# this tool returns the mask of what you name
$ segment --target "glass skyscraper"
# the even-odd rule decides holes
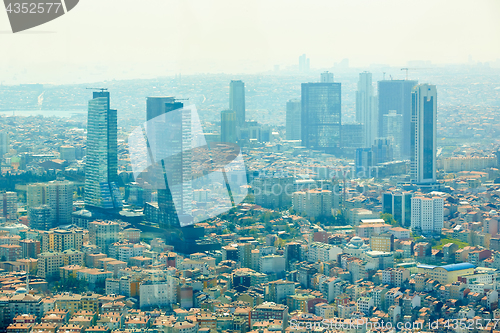
[[[421,84],[414,87],[412,93],[412,108],[411,131],[412,135],[411,148],[411,176],[413,181],[418,184],[432,184],[436,182],[436,162],[437,140],[437,91],[435,85]]]
[[[317,83],[303,83],[301,86],[301,129],[302,145],[308,147],[306,148],[321,150],[327,153],[339,153],[341,146],[341,84],[332,82],[319,82]]]
[[[191,115],[188,109],[171,114],[168,118],[164,114],[184,108],[184,103],[176,101],[174,97],[147,97],[147,125],[145,129],[148,139],[149,147],[154,161],[158,163],[154,167],[158,174],[163,176],[153,182],[157,185],[158,203],[158,221],[161,228],[179,227],[179,215],[190,215],[192,210],[191,203],[192,199],[191,176],[191,160],[192,156],[191,147]]]
[[[356,122],[363,124],[364,135],[364,140],[363,147],[370,148],[377,136],[378,126],[378,121],[376,97],[374,95],[372,83],[372,74],[368,72],[359,73],[358,89],[356,93]]]
[[[89,101],[88,108],[87,143],[85,175],[85,206],[103,209],[117,209],[122,207],[122,199],[117,184],[118,177],[117,172],[118,161],[117,158],[117,110],[110,109],[110,94],[106,91],[93,92],[93,99]]]
[[[245,87],[244,83],[240,80],[232,80],[230,83],[230,90],[229,109],[234,111],[236,114],[237,126],[243,126],[245,122]]]
[[[410,148],[411,136],[410,128],[412,108],[411,95],[413,87],[419,83],[417,81],[407,80],[384,80],[378,82],[378,137],[386,137],[390,135],[384,132],[384,115],[388,115],[391,110],[395,110],[397,114],[402,115],[402,140],[400,146],[400,154],[402,158],[407,159],[411,156]]]

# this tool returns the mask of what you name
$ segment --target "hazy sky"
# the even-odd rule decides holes
[[[362,67],[374,63],[403,65],[412,60],[430,60],[434,63],[465,63],[470,55],[477,61],[493,61],[500,58],[500,0],[421,0],[415,1],[397,0],[186,0],[80,0],[79,5],[63,17],[23,33],[11,34],[6,11],[0,9],[0,82],[30,82],[39,80],[56,81],[62,78],[74,77],[76,81],[85,80],[97,73],[108,73],[111,79],[118,77],[140,77],[178,73],[213,72],[235,73],[271,70],[275,64],[284,67],[297,64],[299,55],[305,52],[311,60],[311,67],[329,67],[347,57],[351,66]]]

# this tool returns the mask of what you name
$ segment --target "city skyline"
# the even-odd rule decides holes
[[[112,79],[155,77],[159,75],[206,73],[258,73],[272,70],[275,64],[283,68],[298,65],[298,57],[304,53],[310,59],[310,68],[327,69],[347,58],[351,67],[367,67],[371,64],[388,64],[402,67],[407,65],[407,61],[421,60],[439,64],[469,63],[469,55],[473,61],[494,63],[500,56],[500,46],[494,42],[500,38],[500,25],[495,15],[500,9],[497,1],[484,1],[469,7],[469,1],[424,1],[417,7],[391,0],[383,0],[376,3],[364,0],[352,1],[318,1],[313,4],[295,0],[295,6],[282,0],[270,3],[259,0],[245,5],[245,11],[237,12],[237,5],[227,1],[220,1],[204,4],[189,1],[176,3],[152,1],[131,11],[126,10],[135,2],[127,1],[99,3],[93,0],[81,3],[66,16],[20,34],[8,34],[9,27],[6,12],[0,11],[0,40],[10,52],[0,54],[0,62],[11,64],[0,71],[1,82],[68,82],[66,77],[62,79],[56,68],[65,68],[75,82],[90,82],[94,76]],[[166,23],[159,14],[164,11],[181,13]],[[170,43],[156,43],[153,31],[163,33]],[[110,36],[105,41],[92,38],[105,29]],[[226,26],[239,26],[238,30],[227,34]],[[122,9],[119,15],[113,15],[118,3]],[[302,23],[312,20],[313,24],[290,24],[295,20]],[[95,24],[89,27],[86,23],[91,16]],[[415,35],[413,28],[421,25],[420,33]],[[36,51],[37,59],[30,59],[31,51]],[[313,40],[306,37],[313,34],[319,36]],[[415,43],[428,46],[415,49]],[[142,49],[150,50],[146,56],[142,53]],[[131,21],[144,23],[130,26]],[[106,18],[114,16],[113,24]],[[331,31],[344,31],[340,35]],[[98,54],[90,50],[101,49]],[[30,72],[24,72],[24,68],[30,68]],[[101,10],[94,11],[97,4]],[[331,43],[318,42],[326,40]],[[229,16],[225,12],[234,13]]]
[[[46,22],[22,32],[5,31],[4,10],[0,9],[0,156],[0,333],[220,333],[443,332],[499,332],[500,314],[500,46],[500,1],[426,0],[411,3],[399,0],[274,0],[270,1],[198,0],[60,0],[63,13],[43,11],[60,4],[4,1],[13,30]]]

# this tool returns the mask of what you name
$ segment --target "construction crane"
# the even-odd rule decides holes
[[[101,90],[101,92],[107,91],[109,89],[107,88],[85,88],[88,90]]]
[[[406,80],[408,80],[408,72],[409,70],[413,70],[428,69],[426,68],[401,68],[402,72],[403,70],[406,71]]]

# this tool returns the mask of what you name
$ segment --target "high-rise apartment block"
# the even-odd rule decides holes
[[[444,215],[444,198],[436,197],[429,198],[420,196],[416,196],[411,199],[411,229],[420,231],[424,234],[435,233],[440,233],[443,227]]]
[[[72,223],[73,201],[73,192],[74,186],[72,182],[65,180],[57,180],[48,182],[48,204],[51,208],[52,212],[53,226],[67,225]]]
[[[117,153],[117,111],[110,108],[110,94],[106,91],[93,92],[93,99],[89,101],[88,108],[87,142],[85,175],[85,205],[91,207],[102,209],[117,209],[122,207],[121,197],[117,183],[118,178],[117,169],[118,164]]]
[[[30,207],[28,210],[29,224],[32,229],[39,230],[49,230],[52,226],[52,211],[49,205],[42,205],[35,207]]]
[[[61,225],[67,225],[72,223],[73,201],[73,193],[74,185],[72,182],[65,180],[57,180],[44,183],[31,184],[27,186],[27,192],[28,214],[31,226],[43,227],[46,224],[40,220],[42,211],[41,207],[49,206],[51,213],[47,222],[46,229],[38,229],[41,230],[46,230]],[[37,216],[32,216],[33,212],[39,215]]]
[[[1,197],[3,201],[3,217],[8,221],[17,221],[18,217],[17,216],[17,193],[15,192],[4,192],[1,196]]]
[[[48,198],[47,188],[47,184],[45,183],[33,183],[35,184],[31,184],[27,185],[27,204],[28,208],[39,207],[39,206],[47,204]]]
[[[107,251],[110,244],[115,243],[119,238],[118,234],[119,232],[119,224],[115,222],[109,221],[95,221],[88,224],[89,232],[89,237],[90,243],[96,245],[105,251]]]
[[[301,100],[289,100],[286,105],[286,140],[301,140]]]
[[[359,73],[358,89],[356,93],[356,122],[363,124],[364,140],[363,147],[371,147],[376,137],[377,137],[378,127],[377,98],[374,95],[374,91],[372,83],[372,74],[368,72]]]
[[[422,84],[414,87],[412,93],[412,106],[411,131],[412,135],[411,148],[411,176],[413,181],[418,184],[432,184],[436,182],[436,164],[437,142],[437,91],[435,85]]]
[[[245,87],[244,83],[240,80],[232,80],[230,83],[229,109],[236,113],[236,121],[238,126],[243,126],[245,122]]]
[[[303,83],[301,86],[301,129],[302,145],[308,148],[325,151],[327,153],[338,153],[341,147],[341,84],[333,82],[318,82],[314,83]]]
[[[332,216],[332,206],[333,200],[332,191],[319,189],[312,189],[314,190],[303,191],[299,191],[292,194],[292,198],[293,208],[296,212],[300,213],[304,213],[311,217],[328,216]]]

